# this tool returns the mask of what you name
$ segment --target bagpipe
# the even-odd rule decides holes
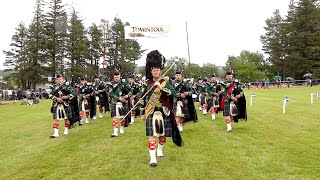
[[[233,87],[232,93],[235,96],[240,94],[240,98],[238,98],[235,104],[231,104],[230,110],[232,115],[236,116],[236,119],[235,117],[234,122],[236,122],[239,120],[237,119],[242,119],[247,120],[246,100],[244,93],[243,93],[241,85],[239,80],[235,80],[234,85],[234,89]]]
[[[183,81],[179,82],[179,85],[175,87],[179,87],[178,88],[174,88],[180,93],[188,92],[191,90],[187,87],[189,86],[184,85]]]
[[[135,104],[139,99],[138,94],[139,96],[138,92],[139,94],[139,87],[137,86],[134,86],[130,88],[133,88],[132,95],[130,98],[130,107],[133,108]]]
[[[89,111],[90,107],[90,96],[92,95],[93,91],[92,87],[91,89],[90,86],[86,86],[88,87],[84,90],[82,100],[82,111]]]
[[[102,90],[104,90],[106,86],[101,82],[99,82],[97,89],[97,91]],[[99,92],[98,95],[100,96],[101,95],[102,97],[103,93],[104,92]]]
[[[67,114],[62,106],[69,106],[71,101],[68,99],[63,99],[63,101],[62,102],[58,102],[57,98],[63,98],[61,97],[66,96],[72,93],[65,85],[66,84],[60,84],[58,88],[53,88],[53,92],[52,93],[56,98],[53,99],[53,103],[51,108],[50,111],[51,113],[55,113],[54,110],[54,108],[58,108],[57,112],[56,113],[60,114],[60,115],[56,117],[62,117],[63,114],[63,117]]]
[[[172,68],[176,63],[176,61],[174,61],[174,62],[162,75],[159,82],[161,83],[161,86],[166,84],[169,80],[169,77],[164,76],[172,69]],[[141,100],[145,98],[147,94],[148,95],[153,89],[155,91],[152,93],[161,93],[160,89],[158,86],[155,90],[154,87],[155,86],[151,86],[144,95],[140,98]],[[154,106],[159,99],[155,100],[153,100],[149,106],[149,111],[150,113],[153,108],[154,110]],[[133,109],[140,103],[140,99],[133,107],[124,117],[123,119],[130,114]],[[147,115],[146,118],[148,117]],[[149,113],[148,115],[150,115]],[[160,99],[160,96],[159,97]]]
[[[109,85],[113,88],[109,91],[115,93],[115,94],[119,94],[119,97],[122,97],[129,94],[131,90],[129,89],[131,88],[122,84],[122,81],[119,81],[115,86]],[[127,99],[126,102],[128,102]],[[116,101],[113,102],[116,103]]]
[[[184,97],[186,98],[178,98],[176,106],[176,111],[175,116],[178,117],[184,117],[186,112],[185,113],[185,109],[184,106],[189,104],[187,103],[190,102],[190,98],[189,100],[188,96],[191,96],[189,95],[187,96]],[[183,81],[180,82],[175,84],[175,90],[181,94],[184,94],[185,92],[189,92],[190,89],[185,85],[184,86]]]
[[[121,91],[121,95],[122,97],[126,95],[130,95],[129,94],[131,90],[129,86],[123,86],[122,90]],[[128,99],[125,101],[128,102]]]
[[[59,103],[56,98],[59,98],[63,97],[61,96],[66,96],[72,93],[67,87],[62,84],[63,85],[58,86],[60,87],[56,89],[54,89],[53,93],[55,97],[57,97],[52,101],[55,103]],[[63,99],[63,101],[65,104],[68,100],[69,99]],[[66,103],[65,105],[67,105]]]
[[[84,98],[89,98],[89,95],[90,97],[93,93],[94,92],[93,87],[92,87],[88,85],[87,84],[87,88],[84,90],[83,95],[84,96],[86,97]]]

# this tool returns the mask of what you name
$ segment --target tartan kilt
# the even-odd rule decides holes
[[[205,96],[201,95],[201,103],[202,105],[206,104],[206,100]]]
[[[100,94],[98,95],[99,99],[98,103],[99,107],[104,107],[106,102],[105,103],[105,99],[103,95],[104,94]]]
[[[183,107],[184,119],[187,120],[190,118],[188,105],[188,101],[189,100],[185,99],[183,101]],[[176,100],[173,104],[173,108],[175,114],[177,110],[177,102]]]
[[[123,103],[123,105],[125,114],[123,115],[126,115],[131,109],[128,102],[127,102]],[[126,116],[125,121],[126,119],[126,123],[125,127],[129,126],[128,125],[131,121],[131,113],[130,113]]]
[[[80,98],[79,105],[79,111],[82,111],[82,106],[83,98]],[[87,101],[88,101],[89,109],[90,110],[91,109],[91,105],[90,98],[88,98]]]
[[[72,119],[73,113],[71,110],[71,106],[70,105],[68,106],[64,106],[64,108],[66,115],[68,119],[68,120]],[[54,106],[52,110],[53,116],[54,121],[56,118],[57,120],[57,106],[55,108]]]
[[[133,110],[134,111],[136,112],[136,117],[140,115],[140,103],[138,103]],[[134,107],[131,107],[131,103],[130,100],[128,104],[130,108],[130,110]],[[139,98],[136,98],[135,101],[134,105],[135,104],[139,101]],[[131,119],[130,120],[131,122]]]
[[[207,101],[208,109],[209,111],[212,106],[213,108],[213,102],[214,104],[213,98],[208,98]]]
[[[230,116],[230,102],[229,101],[225,101],[224,103],[223,116]]]
[[[96,107],[97,109],[96,104],[96,97],[97,96],[93,95],[92,96],[91,95],[89,99],[90,101],[90,116],[91,120],[95,115],[96,117]]]
[[[74,105],[75,106],[71,106],[70,110],[71,108],[71,113],[72,117],[73,118],[69,119],[73,121],[73,123],[81,120],[81,119],[78,106]]]
[[[135,106],[134,110],[137,111],[140,109],[140,103],[139,103],[136,105],[136,104],[139,100],[140,99],[136,98],[134,100],[134,105],[135,105],[137,106]],[[129,99],[128,104],[130,107],[130,109],[134,108],[130,106],[132,106],[131,103],[132,103]]]
[[[140,104],[139,104],[134,108],[134,112],[135,110],[136,112],[140,110]]]
[[[122,102],[122,103],[124,110],[125,111],[119,112],[121,116],[122,114],[123,116],[127,114],[129,110],[128,103]],[[111,118],[116,116],[116,103],[111,103]]]
[[[165,116],[163,112],[162,108],[155,107],[154,111],[160,111],[162,113],[164,121],[164,136],[167,137],[172,137],[172,126],[170,118],[170,116]],[[152,124],[153,114],[150,114],[147,119],[146,122],[146,136],[153,136],[153,129]]]

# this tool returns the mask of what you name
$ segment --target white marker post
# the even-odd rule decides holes
[[[255,94],[253,93],[251,93],[250,100],[250,106],[252,107],[254,96],[255,98]]]
[[[311,104],[313,104],[313,98],[314,94],[312,92],[311,94]]]
[[[286,95],[283,102],[283,114],[285,114],[286,110],[286,105],[289,100],[289,99]]]

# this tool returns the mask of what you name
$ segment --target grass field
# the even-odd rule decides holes
[[[0,179],[143,179],[280,179],[320,179],[320,99],[315,99],[313,104],[310,103],[310,92],[320,92],[320,87],[299,87],[295,88],[246,90],[247,100],[248,122],[233,123],[233,131],[227,134],[223,116],[219,113],[215,121],[210,120],[210,116],[204,116],[199,111],[199,122],[186,124],[182,133],[185,144],[183,147],[176,147],[169,138],[164,150],[165,157],[158,159],[158,164],[156,168],[149,167],[149,157],[144,123],[139,119],[132,125],[125,129],[125,134],[115,138],[110,137],[113,131],[109,114],[86,125],[72,129],[68,136],[62,136],[63,128],[60,128],[60,137],[55,139],[48,138],[52,133],[52,117],[49,111],[50,101],[46,100],[38,104],[30,106],[14,105],[4,105],[0,107]],[[290,98],[287,107],[286,114],[282,114],[282,105],[285,94]],[[251,91],[255,93],[256,97],[251,108],[249,104]]]

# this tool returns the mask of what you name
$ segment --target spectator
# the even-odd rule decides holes
[[[269,88],[269,79],[266,79],[265,84],[266,88]]]
[[[12,98],[13,100],[17,100],[17,93],[15,89],[12,91]]]
[[[277,79],[277,84],[278,88],[281,88],[281,79]]]
[[[4,98],[4,100],[8,100],[9,99],[8,94],[8,90],[4,90],[3,94],[4,94],[3,100]]]

